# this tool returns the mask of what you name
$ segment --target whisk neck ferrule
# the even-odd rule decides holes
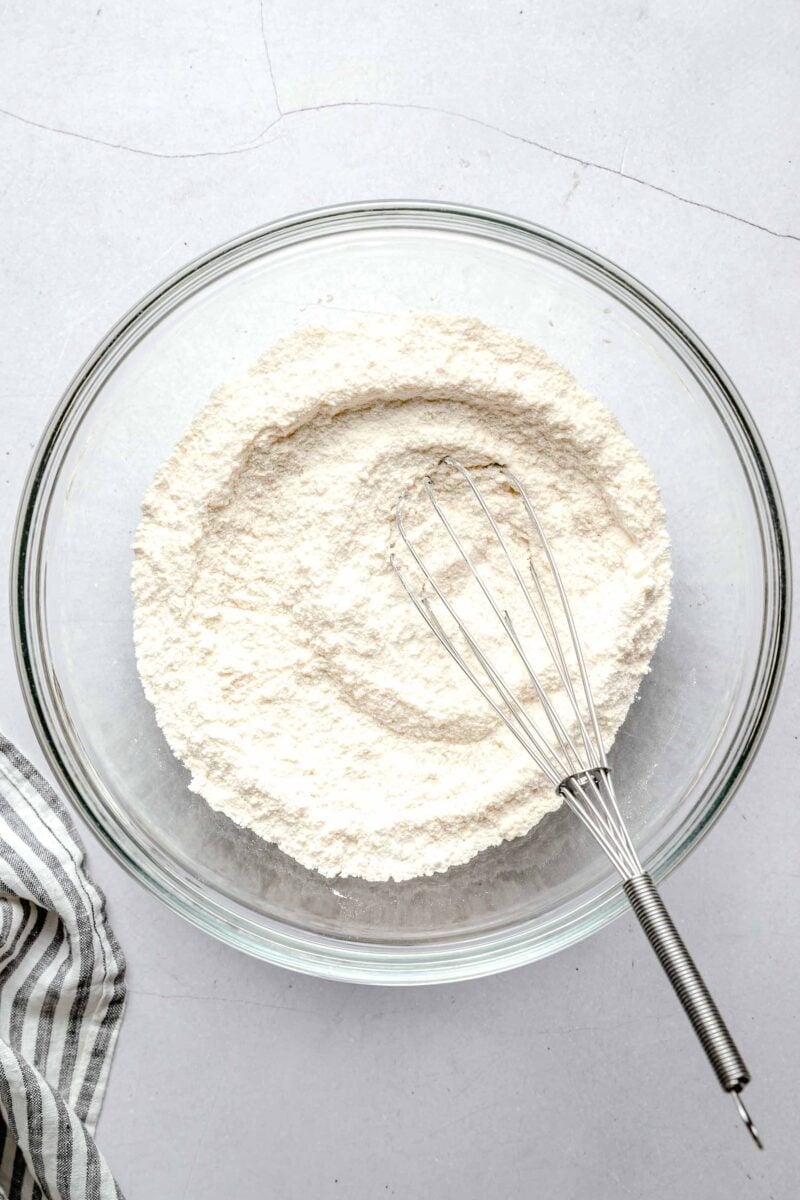
[[[564,795],[568,798],[575,795],[580,796],[580,790],[588,785],[593,781],[596,786],[608,789],[611,785],[611,778],[610,767],[595,767],[566,776],[559,784],[556,789],[557,793]]]

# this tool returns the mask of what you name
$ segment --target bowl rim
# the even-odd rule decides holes
[[[10,602],[15,660],[27,712],[51,771],[102,844],[132,876],[193,925],[254,956],[294,970],[326,978],[385,985],[452,982],[507,970],[552,954],[605,926],[627,907],[620,884],[573,908],[567,920],[557,919],[557,935],[532,934],[533,922],[435,944],[403,945],[343,940],[261,917],[258,922],[208,896],[178,864],[155,860],[102,804],[68,758],[54,712],[38,609],[38,566],[52,479],[56,477],[75,409],[87,384],[120,352],[157,305],[182,298],[179,290],[197,276],[234,258],[237,252],[267,240],[304,231],[332,232],[355,219],[372,228],[419,219],[417,228],[450,227],[459,221],[488,236],[501,230],[547,246],[596,283],[603,279],[673,340],[716,386],[733,432],[759,518],[769,599],[757,670],[745,714],[718,775],[725,776],[687,830],[680,828],[647,866],[657,881],[674,869],[697,845],[726,808],[754,758],[772,715],[786,661],[791,607],[791,565],[785,513],[773,467],[752,416],[733,383],[704,343],[674,311],[640,281],[596,252],[535,223],[484,208],[406,199],[359,202],[312,209],[270,222],[223,243],[174,272],[133,306],[105,335],[70,382],[40,437],[22,492],[15,525],[11,559]]]

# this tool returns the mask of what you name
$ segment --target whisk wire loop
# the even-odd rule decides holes
[[[404,499],[399,500],[396,513],[397,529],[432,595],[417,594],[392,555],[392,564],[411,600],[445,649],[487,700],[557,788],[565,777],[606,766],[606,761],[586,669],[563,584],[556,575],[553,555],[537,518],[532,522],[545,554],[564,613],[585,706],[584,714],[552,609],[532,561],[529,565],[537,603],[490,509],[470,472],[449,455],[442,463],[455,469],[468,485],[490,527],[522,595],[567,698],[578,734],[577,743],[555,706],[529,656],[507,608],[502,606],[437,498],[431,478],[424,480],[424,489],[429,502],[468,571],[468,575],[476,583],[521,662],[553,736],[548,738],[527,712],[512,688],[485,652],[426,564],[404,526]],[[481,680],[434,613],[430,600],[437,599],[453,623],[486,680]],[[521,499],[530,518],[533,508],[518,479],[501,467]],[[602,795],[594,798],[602,808]]]

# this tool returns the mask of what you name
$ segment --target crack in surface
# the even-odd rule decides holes
[[[25,125],[47,132],[144,157],[168,160],[188,160],[223,157],[246,153],[260,148],[266,143],[269,132],[277,126],[286,114],[276,117],[249,141],[233,147],[215,150],[184,152],[173,152],[159,151],[110,140],[82,133],[78,131],[41,122],[4,108],[0,107],[0,115]]]
[[[266,34],[264,12],[264,0],[259,0],[260,24],[262,41],[267,68],[275,104],[280,118],[284,115],[279,98],[276,80],[270,54],[268,42]]]
[[[632,182],[686,204],[727,218],[778,238],[800,241],[800,235],[776,230],[726,210],[688,197],[620,169],[575,155],[524,135],[513,132],[476,117],[453,110],[413,103],[358,101],[342,101],[325,103],[300,109],[288,110],[286,114],[340,108],[369,107],[413,110],[438,114],[462,120],[537,149],[552,156]]]
[[[41,122],[1,107],[0,114],[12,120],[43,131],[142,156],[168,160],[187,160],[226,157],[252,152],[269,143],[269,133],[289,118],[326,111],[365,108],[423,112],[460,120],[536,149],[553,157],[633,183],[687,205],[728,219],[776,238],[799,242],[800,234],[777,230],[722,208],[696,200],[620,169],[567,152],[528,136],[507,130],[477,117],[453,110],[417,103],[348,100],[330,102],[279,110],[280,115],[270,122],[252,140],[230,148],[191,152],[163,152],[112,141]],[[270,76],[275,84],[266,38],[264,44]]]

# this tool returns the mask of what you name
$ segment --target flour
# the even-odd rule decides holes
[[[133,569],[135,643],[140,676],[167,740],[191,773],[191,787],[211,805],[322,874],[398,880],[448,869],[492,845],[525,833],[559,803],[552,788],[441,649],[407,599],[387,562],[397,543],[394,515],[398,495],[408,495],[406,523],[438,570],[448,571],[435,517],[421,497],[421,480],[431,473],[438,492],[450,505],[457,503],[452,474],[437,464],[450,452],[476,473],[517,551],[531,551],[519,504],[493,463],[509,464],[530,491],[559,560],[585,650],[607,744],[624,719],[666,623],[671,572],[664,514],[651,473],[609,412],[539,349],[469,318],[419,315],[368,319],[337,330],[307,328],[275,344],[244,379],[218,389],[159,472],[145,498]],[[459,512],[459,531],[467,537],[487,538],[473,505]],[[457,602],[463,585],[452,575]]]

